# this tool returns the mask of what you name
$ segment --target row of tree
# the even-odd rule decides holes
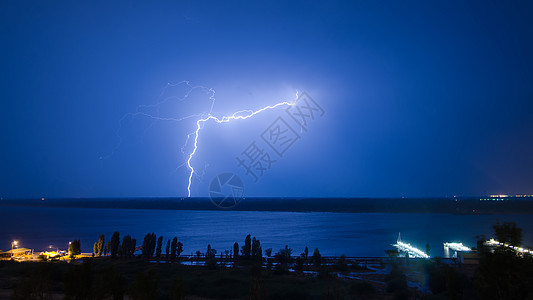
[[[98,241],[94,243],[94,256],[109,255],[113,258],[118,256],[123,257],[132,257],[137,249],[136,246],[136,239],[133,239],[129,234],[123,237],[122,243],[120,243],[120,233],[115,231],[106,245],[105,242],[105,236],[100,234]],[[143,258],[149,259],[154,257],[154,251],[155,253],[155,258],[160,261],[162,254],[163,236],[157,237],[155,233],[149,233],[145,235],[141,249]],[[166,246],[166,260],[174,262],[180,256],[183,251],[183,243],[179,241],[176,236],[172,240],[168,239]],[[79,240],[70,243],[72,245],[79,245]]]
[[[136,243],[138,242],[129,235],[123,237],[122,243],[120,243],[120,233],[116,230],[112,235],[110,240],[106,244],[105,243],[105,239],[104,235],[100,235],[99,240],[95,244],[94,248],[94,252],[95,256],[98,256],[110,254],[110,256],[114,258],[118,256],[125,257],[132,257],[136,249]],[[101,245],[105,245],[105,248]]]
[[[250,234],[248,234],[245,239],[244,244],[240,250],[241,255],[239,257],[239,245],[236,241],[234,244],[233,251],[233,258],[236,260],[240,258],[247,260],[262,260],[262,248],[259,240],[254,237],[252,239]]]
[[[176,259],[180,257],[180,256],[183,251],[183,244],[179,241],[178,241],[177,237],[173,237],[172,242],[169,240],[167,241],[166,250],[166,261],[169,262],[169,260],[173,263]],[[160,245],[162,244],[162,237],[160,237],[161,243],[158,243],[158,248],[159,248],[158,252],[159,254],[157,258],[158,262],[160,260],[160,256],[161,252]]]
[[[113,258],[118,256],[127,258],[133,256],[136,249],[136,240],[129,235],[124,236],[120,244],[120,233],[115,231],[106,245],[104,235],[100,235],[98,239],[94,244],[94,256],[109,255]],[[235,261],[241,260],[248,261],[263,261],[263,251],[260,241],[249,234],[245,237],[244,244],[240,249],[238,242],[234,242],[232,254]],[[141,249],[143,258],[150,259],[154,257],[159,262],[162,257],[163,235],[157,238],[156,234],[152,232],[145,235]],[[175,262],[183,252],[183,244],[176,236],[171,239],[167,240],[165,257],[167,262]],[[265,249],[265,253],[267,257],[274,257],[275,261],[283,266],[293,262],[292,254],[293,250],[286,245],[272,256],[272,248]],[[302,265],[309,262],[309,251],[307,245],[302,253],[296,257],[296,265]],[[212,248],[209,243],[205,254],[206,260],[216,264],[216,258],[217,250]],[[321,265],[321,254],[316,248],[310,261],[317,267]],[[75,255],[81,252],[78,240],[71,242],[72,251],[68,250]],[[197,250],[197,256],[200,257],[201,253]],[[229,257],[229,251],[226,251],[226,257]],[[221,259],[224,253],[220,253]]]
[[[137,240],[128,235],[124,236],[120,244],[120,233],[116,230],[105,245],[105,237],[102,233],[94,244],[94,255],[99,256],[108,254],[113,258],[118,256],[125,257],[132,257],[136,249]],[[244,244],[239,250],[239,243],[235,242],[232,253],[235,260],[241,259],[259,261],[263,260],[263,252],[260,241],[256,238],[248,234],[244,240]],[[149,259],[153,257],[155,251],[155,258],[159,261],[162,255],[163,235],[158,238],[154,232],[145,235],[141,249],[143,258]],[[175,236],[172,240],[168,240],[166,246],[166,260],[174,262],[183,252],[183,243],[179,241]],[[280,249],[274,256],[277,261],[284,262],[290,262],[292,255],[292,249],[285,245],[285,248]],[[218,251],[209,245],[205,254],[206,258],[214,258]],[[75,250],[69,252],[77,254],[81,252],[78,239],[69,244]],[[309,250],[306,245],[304,252],[297,258],[308,262],[309,256]],[[315,264],[320,264],[319,261],[321,256],[319,251],[316,248],[312,258]],[[272,257],[272,247],[265,250],[266,257]],[[197,255],[202,255],[198,250]],[[229,251],[225,251],[227,257]]]

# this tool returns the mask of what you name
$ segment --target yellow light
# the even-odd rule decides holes
[[[13,241],[13,244],[16,246],[18,243],[18,241]]]

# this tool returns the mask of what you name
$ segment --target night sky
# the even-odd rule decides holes
[[[199,115],[210,112],[210,88],[216,91],[212,114],[219,117],[244,109],[254,110],[283,101],[291,101],[297,92],[305,92],[324,111],[310,119],[304,131],[284,108],[270,110],[251,119],[222,124],[206,123],[200,133],[197,152],[192,163],[199,173],[192,177],[191,196],[207,196],[210,182],[217,174],[228,172],[238,175],[244,183],[246,196],[304,197],[416,197],[493,194],[533,194],[533,4],[529,0],[497,3],[490,1],[322,1],[186,1],[122,3],[115,1],[1,1],[0,6],[0,198],[45,197],[186,197],[189,171],[185,164],[191,143],[182,148]],[[265,143],[262,135],[279,118],[299,136],[281,156]],[[274,160],[257,180],[236,161],[253,142]],[[147,115],[177,119],[182,121],[156,120]]]

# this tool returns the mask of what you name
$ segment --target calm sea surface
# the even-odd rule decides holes
[[[513,221],[524,229],[524,245],[533,245],[533,218],[529,215],[470,215],[424,214],[358,213],[321,213],[214,211],[131,210],[123,209],[51,208],[35,207],[0,207],[0,250],[10,250],[10,241],[18,240],[21,246],[41,251],[52,245],[65,250],[69,240],[80,239],[83,252],[91,252],[93,244],[100,234],[105,234],[106,242],[114,231],[119,231],[121,236],[130,235],[137,240],[137,245],[141,244],[145,233],[152,232],[164,236],[164,241],[175,236],[184,243],[184,254],[192,254],[198,250],[205,252],[208,243],[219,251],[232,249],[233,243],[237,241],[242,246],[245,236],[250,233],[261,241],[263,250],[273,248],[275,252],[286,245],[294,249],[294,255],[303,252],[305,245],[309,246],[310,252],[316,247],[325,255],[370,256],[385,256],[384,250],[390,249],[400,231],[403,241],[425,249],[426,242],[430,244],[432,256],[443,256],[442,242],[462,242],[468,246],[475,246],[476,236],[482,234],[490,236],[492,232],[492,225],[497,221]]]

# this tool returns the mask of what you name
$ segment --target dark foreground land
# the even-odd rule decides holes
[[[475,253],[467,253],[460,255],[463,259],[420,258],[398,257],[399,252],[393,249],[385,251],[390,257],[323,257],[317,248],[310,256],[307,248],[297,257],[287,245],[273,255],[271,247],[263,252],[259,240],[248,235],[242,248],[235,242],[233,255],[228,251],[219,255],[209,244],[206,253],[197,252],[196,256],[181,256],[183,245],[175,238],[167,242],[166,255],[162,254],[162,237],[156,240],[155,233],[148,233],[143,242],[142,255],[135,255],[135,243],[130,236],[125,236],[119,248],[119,233],[115,232],[106,247],[103,234],[94,245],[93,257],[81,254],[79,240],[73,240],[69,247],[69,257],[40,255],[38,259],[27,259],[22,256],[8,256],[0,261],[0,299],[221,299],[533,299],[533,254],[521,250],[522,230],[513,223],[498,223],[493,226],[495,239],[505,242],[500,244],[486,243],[483,236],[479,241]]]
[[[424,261],[399,259],[367,267],[353,264],[349,261],[320,268],[306,264],[301,271],[280,271],[275,265],[272,269],[262,268],[245,262],[232,266],[194,266],[175,263],[157,263],[137,258],[129,259],[112,259],[108,257],[99,257],[67,262],[26,262],[4,261],[0,262],[0,299],[27,299],[408,299],[431,298],[431,292],[423,290],[425,275],[429,269],[438,268],[437,264]],[[466,265],[461,268],[442,265],[445,275],[449,267],[456,279],[461,281],[464,273],[472,272]],[[446,285],[446,279],[436,278],[434,285],[439,293]],[[461,287],[460,292],[469,295],[475,292],[469,287]]]
[[[459,198],[453,197],[450,198],[246,198],[238,200],[237,205],[223,206],[218,206],[213,203],[219,203],[221,199],[197,198],[133,198],[61,199],[4,199],[0,201],[0,205],[11,206],[67,207],[72,208],[104,208],[127,209],[153,209],[176,210],[213,210],[228,209],[244,211],[278,211],[301,212],[341,212],[364,213],[440,213],[463,214],[533,214],[533,197],[508,197],[504,198],[482,197]]]
[[[0,299],[13,299],[530,299],[533,295],[532,257],[518,257],[510,252],[504,253],[483,254],[479,265],[461,265],[444,263],[438,259],[433,260],[396,258],[368,267],[353,264],[349,261],[318,267],[305,265],[302,270],[296,271],[262,268],[252,264],[240,263],[234,266],[194,266],[175,263],[159,263],[138,258],[126,259],[104,257],[52,262],[30,262],[0,261]]]

